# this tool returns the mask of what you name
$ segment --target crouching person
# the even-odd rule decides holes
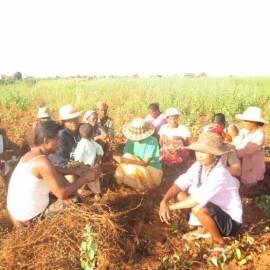
[[[202,227],[183,236],[184,239],[191,240],[201,238],[212,237],[214,247],[209,251],[214,252],[222,253],[226,251],[223,236],[228,236],[235,235],[240,227],[242,222],[242,205],[238,190],[238,185],[227,169],[222,164],[220,160],[221,155],[228,153],[230,149],[224,145],[221,137],[213,133],[202,133],[199,137],[198,141],[187,147],[188,149],[195,150],[196,161],[185,174],[181,175],[175,182],[173,186],[168,190],[160,204],[159,215],[162,222],[170,223],[171,211],[178,209],[190,209],[202,225]],[[176,199],[175,203],[169,205],[171,199]]]
[[[39,220],[52,217],[69,204],[81,202],[81,198],[76,191],[87,182],[94,180],[98,172],[92,169],[80,168],[81,169],[55,167],[47,156],[50,154],[56,153],[59,146],[59,139],[58,132],[60,128],[59,124],[53,120],[49,120],[38,125],[35,135],[35,146],[32,151],[26,153],[20,160],[11,177],[8,189],[7,206],[9,213],[15,228],[20,226],[24,226],[34,224]],[[79,177],[72,183],[68,182],[64,176],[73,174]]]
[[[156,128],[150,123],[145,122],[145,120],[141,118],[135,118],[131,123],[123,127],[123,133],[127,139],[128,139],[124,148],[124,153],[123,157],[114,157],[120,164],[118,165],[114,176],[119,184],[123,183],[140,190],[148,189],[157,187],[160,185],[163,173],[162,170],[162,166],[159,160],[159,145],[157,139],[152,136]]]

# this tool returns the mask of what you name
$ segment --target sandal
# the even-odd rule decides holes
[[[189,241],[191,240],[202,239],[211,237],[210,233],[206,232],[208,233],[199,233],[195,231],[191,232],[190,232],[183,235],[182,238]]]
[[[214,257],[218,257],[218,258],[220,257],[227,252],[228,249],[225,247],[214,247],[213,249],[209,249],[208,252],[210,254],[210,258]]]

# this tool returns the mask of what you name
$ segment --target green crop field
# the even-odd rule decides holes
[[[225,114],[228,121],[234,121],[234,115],[238,113],[243,113],[248,106],[258,106],[262,108],[264,112],[265,118],[270,120],[270,77],[238,78],[180,78],[164,77],[162,78],[143,78],[139,79],[127,78],[105,78],[90,80],[84,78],[64,79],[37,79],[7,82],[2,80],[0,85],[1,97],[1,109],[4,110],[37,111],[38,107],[46,105],[57,115],[59,108],[64,105],[70,103],[75,105],[80,109],[88,110],[94,109],[97,102],[104,101],[109,104],[109,115],[114,118],[117,131],[121,130],[121,126],[135,117],[144,117],[147,113],[147,107],[150,103],[159,102],[160,108],[164,111],[170,107],[175,107],[179,109],[182,114],[180,121],[189,127],[191,131],[197,129],[201,122],[209,121],[214,113],[221,112]]]

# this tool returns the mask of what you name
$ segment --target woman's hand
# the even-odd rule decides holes
[[[86,179],[85,180],[85,182],[90,182],[95,180],[97,176],[97,170],[93,168],[88,168],[88,170],[82,174],[80,178]]]
[[[73,169],[76,171],[74,171],[74,175],[80,176],[86,172],[88,169],[89,171],[89,167],[88,166],[84,166],[82,167]]]
[[[172,224],[169,221],[171,217],[171,210],[169,208],[168,204],[162,201],[160,204],[159,215],[161,221],[164,222],[169,225]]]

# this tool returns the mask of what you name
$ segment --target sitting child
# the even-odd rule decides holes
[[[96,166],[100,166],[102,162],[102,159],[104,152],[102,148],[99,144],[94,141],[94,130],[92,126],[88,123],[84,124],[82,124],[79,129],[80,135],[82,138],[77,145],[77,147],[74,154],[75,160],[95,167]],[[95,194],[95,198],[96,200],[100,200],[101,199],[101,195],[100,182],[98,177],[95,181],[87,183],[88,186],[91,191]],[[83,190],[85,185],[78,190],[79,193],[82,193]]]

